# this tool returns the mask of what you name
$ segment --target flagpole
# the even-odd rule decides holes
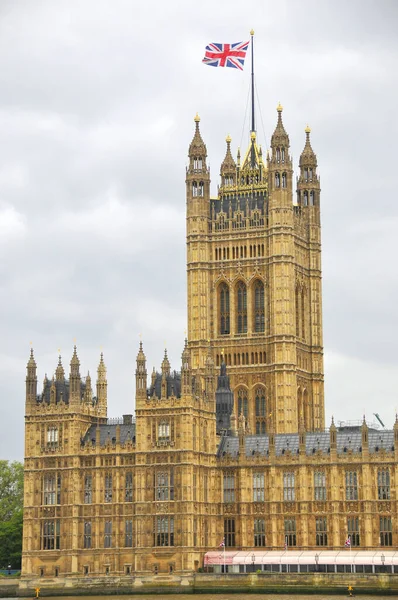
[[[251,38],[251,107],[252,111],[251,128],[251,132],[255,132],[255,118],[254,95],[254,31],[253,28],[250,32]]]

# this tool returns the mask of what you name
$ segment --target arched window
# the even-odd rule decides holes
[[[315,193],[312,189],[312,191],[310,191],[310,205],[313,206],[315,205]]]
[[[301,334],[303,340],[307,339],[306,338],[305,316],[306,304],[306,294],[305,289],[302,290],[301,299],[301,325],[302,329]]]
[[[239,282],[237,286],[237,333],[247,333],[247,291],[246,286],[243,282]]]
[[[280,175],[277,171],[277,173],[275,173],[275,187],[278,188],[280,187]]]
[[[220,287],[219,295],[220,317],[220,335],[226,335],[230,333],[230,300],[229,287],[224,282]]]
[[[278,163],[280,160],[281,152],[280,154],[280,150],[278,147],[276,150],[276,159]]]
[[[308,206],[308,191],[304,191],[304,206]]]
[[[203,181],[200,181],[198,189],[198,196],[199,196],[203,197],[204,193],[204,185]]]
[[[254,285],[254,332],[265,332],[265,320],[264,297],[264,285],[262,281],[257,280]]]
[[[282,187],[285,188],[287,187],[287,174],[284,172],[282,175]]]
[[[300,294],[298,286],[296,286],[295,293],[295,298],[296,318],[296,336],[300,338],[300,322],[301,318],[300,305]]]
[[[198,194],[198,188],[197,183],[195,180],[192,184],[192,194],[195,198]]]
[[[242,413],[247,420],[248,418],[248,403],[247,390],[242,388],[238,390],[237,398],[238,400],[238,413],[239,417]]]
[[[262,434],[266,432],[266,404],[265,391],[263,387],[258,387],[255,391],[255,405],[256,427],[256,434]]]
[[[285,160],[285,150],[283,147],[281,150],[281,159],[283,163]]]

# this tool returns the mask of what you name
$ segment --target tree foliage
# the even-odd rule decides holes
[[[13,569],[21,567],[22,541],[23,503],[23,465],[19,462],[11,462],[4,460],[0,460],[0,567],[6,568],[10,563]]]

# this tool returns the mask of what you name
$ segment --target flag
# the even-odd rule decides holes
[[[345,546],[347,547],[351,547],[351,541],[350,536],[348,536],[345,542]]]
[[[219,547],[225,547],[225,538],[223,538],[223,539],[219,545]]]
[[[288,548],[287,540],[287,537],[285,537],[284,548],[286,552]]]
[[[229,67],[243,70],[244,62],[249,43],[249,41],[245,42],[239,42],[230,44],[216,43],[211,43],[205,47],[205,56],[202,61],[204,63],[210,66],[219,67]]]

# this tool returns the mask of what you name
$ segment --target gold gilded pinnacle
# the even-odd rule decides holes
[[[255,30],[251,29],[250,34],[252,37],[254,35],[254,31]]]
[[[201,122],[200,121],[200,118],[197,112],[194,118],[194,122],[197,123]]]
[[[226,137],[226,141],[228,144],[231,143],[232,139],[230,135],[228,134]]]
[[[307,123],[307,125],[305,129],[305,133],[307,134],[311,133],[311,129]]]
[[[283,108],[280,102],[279,101],[277,108],[278,113],[281,113],[283,110]]]

